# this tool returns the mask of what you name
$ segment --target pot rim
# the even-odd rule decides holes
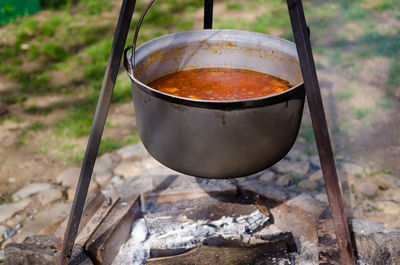
[[[157,90],[143,83],[135,77],[135,75],[128,74],[132,82],[144,92],[165,101],[177,104],[210,109],[221,109],[226,110],[247,108],[264,106],[285,101],[295,95],[304,93],[304,81],[282,92],[262,97],[237,100],[208,100],[187,98],[169,94]],[[142,44],[136,48],[136,52],[144,47],[144,46],[163,38],[184,34],[187,34],[206,31],[230,32],[243,32],[263,36],[267,36],[270,38],[276,39],[280,41],[286,42],[291,46],[296,47],[294,43],[288,40],[274,36],[266,34],[242,30],[220,29],[202,29],[200,30],[193,30],[167,34],[150,40]],[[128,60],[132,61],[132,52],[128,56]]]

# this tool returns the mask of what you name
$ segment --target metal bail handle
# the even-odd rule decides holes
[[[129,45],[124,51],[124,66],[128,73],[128,75],[132,80],[134,77],[135,57],[135,52],[137,41],[138,35],[140,28],[145,16],[153,3],[156,1],[154,0],[150,0],[143,11],[141,16],[136,27],[134,36],[132,44]],[[132,52],[131,59],[128,58],[128,53],[131,48]]]

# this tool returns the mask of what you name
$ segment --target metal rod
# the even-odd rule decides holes
[[[213,0],[204,0],[204,29],[212,29],[213,15]]]
[[[64,236],[63,247],[61,253],[61,259],[60,264],[67,265],[70,260],[80,221],[89,186],[103,131],[108,112],[115,83],[118,73],[121,60],[135,5],[136,0],[123,0],[111,50],[109,55],[108,62],[103,81],[89,138],[87,147],[78,182],[73,204],[71,210],[66,231]]]
[[[287,0],[288,7],[294,36],[307,95],[308,102],[317,145],[320,160],[327,192],[333,223],[335,230],[342,264],[346,265],[355,264],[355,260],[352,247],[351,240],[346,217],[344,211],[344,207],[338,180],[330,139],[325,115],[317,76],[309,36],[309,30],[306,24],[304,12],[301,0]]]

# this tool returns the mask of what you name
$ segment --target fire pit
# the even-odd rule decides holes
[[[332,218],[338,240],[338,247],[343,264],[354,264],[354,257],[342,200],[326,122],[309,37],[309,30],[306,24],[301,0],[287,0],[288,7],[302,75],[307,94],[309,106],[326,186],[327,193],[331,206]],[[252,119],[252,107],[262,108],[259,103],[265,103],[267,109],[273,109],[276,114],[271,116],[277,118],[280,111],[295,105],[294,111],[284,113],[283,119],[273,120],[279,127],[277,133],[281,133],[286,144],[284,148],[280,146],[272,152],[271,159],[264,160],[264,156],[268,157],[264,151],[251,153],[251,157],[246,159],[247,163],[238,168],[232,160],[218,157],[216,159],[229,165],[222,165],[224,169],[234,167],[236,172],[223,172],[216,167],[210,167],[215,172],[191,172],[187,165],[183,165],[181,160],[185,161],[186,157],[175,160],[165,156],[174,156],[174,143],[164,146],[159,155],[157,148],[151,149],[153,139],[145,139],[157,136],[148,128],[147,133],[142,134],[145,144],[154,155],[164,163],[183,172],[187,172],[197,176],[222,178],[228,175],[237,176],[245,175],[270,166],[284,156],[292,144],[297,133],[300,122],[299,117],[289,118],[301,109],[304,95],[295,88],[276,96],[262,98],[256,102],[232,102],[214,112],[216,106],[205,108],[215,114],[211,121],[221,121],[222,124],[227,123],[226,116],[233,114],[232,118],[238,117],[237,122],[243,121],[247,125],[247,120],[239,114],[235,115],[235,107],[244,108],[248,119]],[[55,259],[57,263],[68,264],[79,227],[82,212],[108,111],[114,86],[117,76],[121,58],[135,4],[135,1],[124,0],[122,6],[113,44],[100,95],[87,148],[69,221],[65,234],[63,248],[59,259]],[[169,111],[185,106],[191,114],[189,117],[196,117],[195,113],[200,114],[200,123],[206,126],[215,124],[207,122],[203,110],[197,110],[204,103],[193,99],[190,104],[174,105],[173,101],[182,101],[176,97],[172,101],[164,100],[160,97],[153,97],[159,107],[139,118],[138,124],[144,120],[156,117],[160,114],[160,110]],[[212,0],[205,0],[204,29],[210,29],[212,25]],[[153,99],[148,96],[156,92],[136,89],[141,95],[136,95],[136,99],[140,99],[135,105],[150,103]],[[257,140],[251,144],[244,143],[244,149],[260,149],[258,142],[264,143],[261,135],[257,134]],[[238,149],[229,149],[226,145],[221,147],[223,155],[230,152],[239,152],[244,150]],[[290,124],[290,136],[285,135],[284,124]],[[190,150],[196,154],[202,153],[202,145],[196,145],[197,150]],[[261,110],[256,117],[254,125],[263,118]],[[176,118],[185,118],[185,112],[181,113],[175,111]],[[267,143],[279,139],[279,135],[267,140]],[[249,130],[248,138],[252,138],[255,130]],[[276,131],[266,125],[262,130]],[[162,118],[148,122],[162,123]],[[177,119],[168,129],[180,123]],[[222,137],[227,134],[219,132],[215,135]],[[181,143],[180,148],[185,149],[185,141]],[[232,119],[228,123],[234,125],[236,119]],[[191,159],[192,168],[198,169]],[[145,8],[144,15],[153,1]],[[106,208],[116,201],[111,200]],[[213,155],[209,152],[204,152],[205,155]],[[134,61],[129,68],[133,70]],[[283,100],[274,105],[279,98]],[[292,98],[288,95],[294,96],[294,100],[291,104]],[[162,143],[166,143],[168,139],[163,139]],[[143,14],[138,24],[143,21]],[[300,92],[296,99],[295,92]],[[130,66],[127,60],[125,66]],[[130,71],[131,79],[134,74]],[[227,139],[221,138],[222,143]],[[234,131],[229,133],[234,136]],[[265,163],[263,168],[260,163]],[[136,40],[138,29],[135,34]],[[260,147],[266,148],[265,144]]]

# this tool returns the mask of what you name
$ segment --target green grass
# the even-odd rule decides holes
[[[353,108],[353,113],[357,119],[362,120],[360,119],[364,119],[372,115],[372,110],[369,108]]]
[[[312,123],[304,122],[301,125],[301,126],[299,134],[302,138],[304,138],[306,142],[311,143],[315,142],[315,138],[313,128]]]
[[[391,88],[398,88],[400,85],[400,61],[398,57],[397,55],[397,57],[392,59],[390,69],[389,68],[388,86]]]
[[[31,114],[44,115],[46,115],[52,112],[53,111],[53,107],[51,106],[42,107],[34,106],[30,106],[26,108],[25,107],[24,112]]]
[[[354,96],[354,92],[351,90],[347,90],[340,92],[336,94],[336,98],[341,101],[350,99],[351,98]]]
[[[386,97],[385,97],[381,99],[379,99],[376,103],[377,107],[383,109],[389,109],[393,108],[393,103],[390,98]]]
[[[4,121],[9,120],[16,123],[22,123],[24,120],[16,116],[9,113],[6,114],[0,117],[0,126]]]
[[[37,131],[41,130],[45,128],[45,126],[42,122],[38,121],[36,121],[30,125],[25,127],[25,130],[32,131]]]
[[[226,4],[226,9],[229,10],[243,10],[241,11],[245,10],[245,8],[244,4],[243,4],[239,2],[230,2]]]

